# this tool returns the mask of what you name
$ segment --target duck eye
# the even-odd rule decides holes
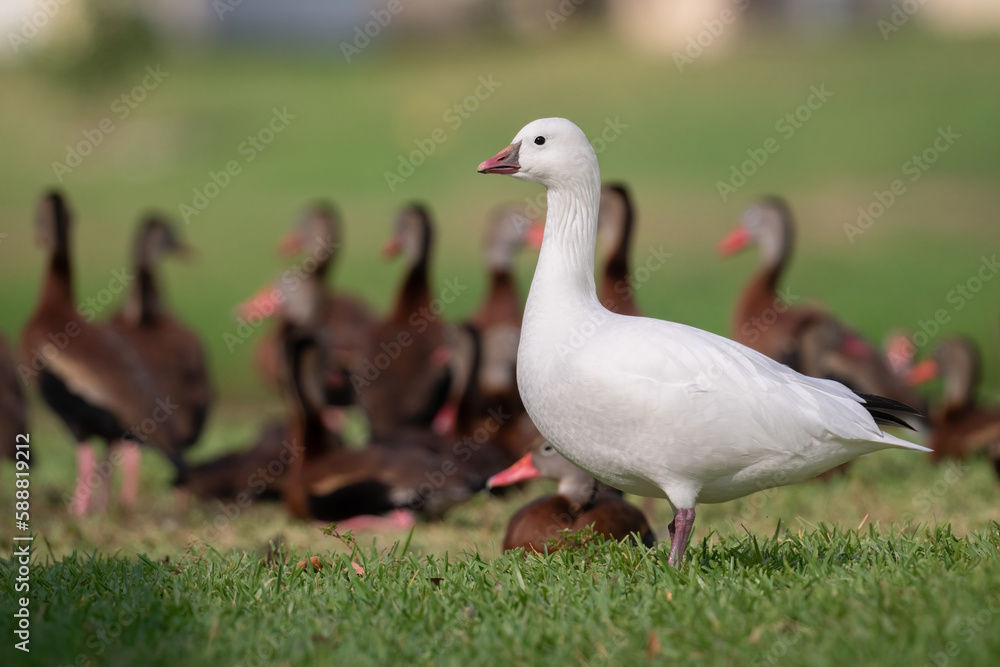
[[[537,136],[534,140],[534,143],[539,146],[544,144],[546,140],[545,141],[545,137],[541,136]]]

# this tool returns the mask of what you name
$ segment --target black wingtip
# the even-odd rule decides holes
[[[877,424],[888,426],[896,426],[916,430],[913,426],[901,418],[890,412],[896,412],[917,417],[924,417],[919,411],[901,402],[881,396],[857,393],[859,397],[863,399],[862,405],[867,409]]]

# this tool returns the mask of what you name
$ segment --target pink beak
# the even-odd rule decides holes
[[[745,227],[740,226],[732,230],[718,245],[718,251],[723,257],[727,257],[746,247],[750,241],[750,236]]]
[[[486,484],[487,488],[492,488],[506,486],[523,481],[541,477],[541,473],[534,467],[532,460],[532,455],[529,453],[505,470],[489,478]]]
[[[384,258],[389,259],[396,257],[400,252],[402,248],[402,242],[395,236],[386,241],[382,248],[382,254]]]
[[[518,161],[520,141],[512,144],[491,158],[481,163],[478,167],[478,173],[497,174],[515,174],[521,169]]]
[[[543,240],[544,228],[543,222],[536,221],[531,224],[526,235],[526,244],[531,248],[536,249],[540,249]]]
[[[281,302],[281,295],[276,289],[271,286],[267,286],[238,306],[237,311],[238,315],[244,319],[248,319],[252,316],[266,318],[275,314]]]
[[[296,254],[302,249],[303,241],[301,233],[297,231],[292,231],[282,238],[279,244],[279,249],[281,253],[287,256],[291,256]]]

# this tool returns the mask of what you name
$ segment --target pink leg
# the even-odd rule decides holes
[[[87,513],[92,490],[90,482],[96,467],[96,458],[93,445],[86,442],[78,443],[76,455],[77,459],[77,475],[74,494],[70,507],[72,514],[82,516]]]
[[[695,516],[695,508],[679,508],[676,513],[673,521],[668,528],[671,536],[671,547],[668,564],[679,569],[683,561],[684,554],[693,527]]]
[[[113,442],[109,444],[105,451],[105,455],[101,463],[97,466],[95,478],[98,480],[98,484],[92,490],[92,496],[90,506],[91,513],[96,514],[103,514],[106,510],[108,502],[109,491],[111,484],[111,475],[113,471]]]
[[[131,508],[134,504],[138,494],[140,470],[141,466],[141,448],[136,442],[121,439],[120,444],[122,455],[122,482],[120,494],[120,500],[123,507]]]

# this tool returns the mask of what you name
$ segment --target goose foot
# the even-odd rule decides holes
[[[679,569],[683,561],[684,554],[695,521],[695,508],[678,508],[673,520],[667,528],[671,538],[671,546],[668,564]]]

